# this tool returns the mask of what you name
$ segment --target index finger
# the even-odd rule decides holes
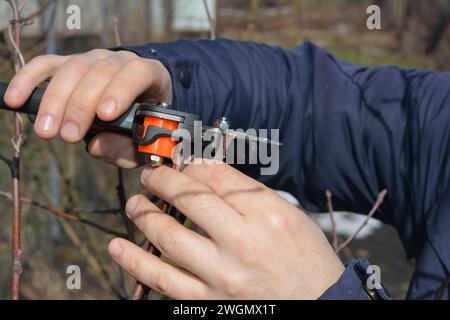
[[[215,192],[218,196],[235,210],[243,215],[260,214],[262,208],[275,211],[280,211],[280,206],[288,204],[285,200],[263,184],[249,177],[232,167],[222,162],[216,160],[200,159],[195,159],[195,161],[184,169],[183,173],[205,184]],[[272,201],[277,198],[280,201]]]
[[[55,71],[71,57],[69,56],[46,55],[44,56],[39,56],[33,59],[22,68],[19,71],[11,80],[5,93],[4,100],[7,105],[12,108],[18,108],[22,106],[30,96],[34,89],[43,82],[54,75]]]

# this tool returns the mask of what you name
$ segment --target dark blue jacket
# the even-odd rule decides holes
[[[288,191],[297,197],[305,210],[322,212],[326,211],[325,190],[332,192],[336,209],[364,213],[369,211],[381,190],[388,189],[388,196],[375,217],[397,228],[408,256],[417,258],[417,265],[408,294],[408,298],[432,298],[449,275],[450,263],[450,73],[398,68],[393,66],[363,67],[343,61],[308,42],[293,50],[247,42],[218,40],[196,42],[184,41],[162,44],[151,44],[126,48],[143,57],[158,59],[168,68],[173,80],[174,106],[189,112],[200,114],[204,122],[210,123],[222,116],[228,117],[235,128],[279,128],[282,145],[280,152],[280,172],[275,176],[258,177],[267,185]],[[364,276],[355,271],[355,265],[361,267],[366,262],[358,260],[351,263],[341,279],[324,294],[323,298],[358,298]],[[447,287],[443,292],[443,298],[450,297]],[[247,174],[255,175],[250,169]]]

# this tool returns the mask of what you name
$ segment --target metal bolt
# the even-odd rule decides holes
[[[145,162],[153,167],[158,167],[162,165],[164,161],[164,158],[160,157],[161,156],[147,154],[145,156]]]
[[[169,108],[170,110],[171,106],[170,105],[164,102],[161,103],[157,106],[164,108]]]

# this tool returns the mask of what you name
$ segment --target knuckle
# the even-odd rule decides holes
[[[152,77],[153,73],[153,69],[152,64],[148,61],[144,59],[140,58],[136,58],[129,61],[128,64],[131,68],[135,68],[141,70],[146,73],[146,76],[148,76]]]
[[[229,217],[223,208],[216,206],[212,206],[206,207],[206,206],[201,210],[207,211],[209,223],[209,225],[214,226],[223,226],[227,224],[228,218]]]
[[[223,285],[223,289],[227,297],[234,298],[238,297],[239,293],[239,292],[236,285],[228,282]]]
[[[141,270],[141,259],[137,258],[139,257],[130,256],[128,259],[129,263],[128,270],[133,276],[137,276],[139,273],[140,268]]]
[[[213,189],[218,189],[219,191],[222,187],[224,183],[229,177],[229,171],[230,169],[223,165],[219,164],[206,164],[209,175],[208,181]]]
[[[65,97],[66,97],[66,93],[65,93],[60,90],[56,88],[50,88],[45,91],[45,101],[48,102],[52,103],[54,102],[56,104],[60,102],[60,101],[64,101]]]
[[[126,203],[125,210],[130,220],[136,220],[142,212],[142,207],[143,199],[141,195],[133,195]]]
[[[239,297],[240,293],[240,284],[242,284],[243,279],[240,278],[242,278],[239,274],[235,272],[231,272],[228,270],[224,270],[221,275],[217,278],[219,284],[220,290],[224,293],[226,297],[231,298],[235,298]]]
[[[88,67],[88,64],[85,57],[81,54],[77,54],[75,55],[74,55],[64,64],[68,67],[72,67],[80,70],[87,71]]]
[[[89,54],[93,55],[94,57],[101,58],[106,56],[110,54],[110,51],[105,49],[100,49],[96,48],[89,51]]]
[[[264,215],[264,222],[267,228],[268,227],[270,231],[278,232],[282,232],[287,230],[289,225],[289,222],[288,222],[286,217],[278,212],[269,212]]]
[[[211,193],[205,193],[198,196],[197,203],[197,207],[198,211],[203,212],[208,215],[208,224],[212,226],[223,226],[227,224],[229,217],[228,212],[221,206],[217,204],[211,196]]]
[[[207,211],[212,209],[216,209],[217,206],[212,196],[213,194],[212,192],[206,189],[201,185],[197,183],[194,183],[184,189],[188,197],[188,201],[191,201],[196,204],[196,209],[203,211]]]
[[[134,66],[140,68],[144,67],[147,68],[147,62],[143,59],[138,57],[138,58],[133,59],[128,62],[128,63],[130,66]]]
[[[122,50],[115,53],[116,54],[127,59],[129,59],[129,60],[138,58],[138,56],[134,53],[130,51],[124,50]]]
[[[70,111],[74,111],[78,113],[85,114],[89,114],[92,109],[92,106],[90,102],[90,97],[88,94],[84,95],[78,95],[78,94],[71,97],[69,102],[68,105],[70,109]]]
[[[118,64],[113,62],[109,59],[103,59],[96,63],[92,68],[94,71],[96,73],[107,78],[111,77],[118,72],[120,68]]]
[[[158,238],[158,242],[159,248],[161,251],[166,253],[170,252],[174,254],[177,254],[173,252],[175,251],[179,251],[182,244],[180,240],[180,235],[178,231],[177,225],[172,222],[168,223],[167,223],[163,230],[160,234]]]
[[[195,186],[189,191],[192,195],[192,200],[196,203],[199,210],[207,210],[216,207],[212,199],[212,192],[208,191],[203,188],[195,188]]]
[[[165,270],[160,270],[156,271],[153,277],[153,288],[157,291],[162,294],[166,294],[169,290],[170,284],[170,278],[169,273]]]
[[[228,215],[222,204],[217,202],[217,198],[215,197],[213,192],[200,183],[194,182],[182,189],[185,190],[177,197],[174,199],[179,203],[182,201],[190,204],[190,206],[195,207],[195,211],[203,212],[208,215],[209,225],[221,225],[226,223]],[[182,195],[185,194],[185,197]]]

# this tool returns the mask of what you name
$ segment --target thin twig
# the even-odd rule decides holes
[[[117,194],[119,201],[120,207],[120,211],[119,211],[122,217],[123,221],[124,224],[127,231],[127,239],[132,242],[135,242],[134,231],[134,227],[133,223],[128,217],[125,210],[126,203],[127,201],[125,189],[124,187],[123,172],[121,168],[117,168],[118,180],[118,185],[116,186]]]
[[[113,23],[113,27],[115,39],[116,46],[121,46],[122,44],[122,43],[118,26],[118,18],[115,14],[112,18]]]
[[[22,258],[21,245],[20,220],[21,216],[20,163],[21,150],[24,140],[22,129],[22,120],[19,114],[15,112],[14,117],[15,129],[14,136],[11,141],[14,149],[14,155],[11,163],[12,185],[12,198],[13,208],[12,231],[12,259],[11,294],[11,299],[18,300],[20,291],[20,279],[22,271],[22,266],[21,262]],[[20,48],[22,26],[25,24],[21,17],[18,0],[6,0],[10,5],[12,10],[13,18],[9,27],[9,37],[15,52],[15,58],[14,65],[16,74],[24,64],[24,60]]]
[[[117,173],[118,183],[116,187],[117,196],[119,201],[120,209],[116,212],[120,213],[127,232],[126,237],[130,242],[135,242],[135,230],[133,222],[129,219],[127,215],[125,210],[127,199],[124,184],[123,172],[122,168],[118,168]],[[119,27],[119,23],[117,15],[114,15],[112,19],[113,24],[113,28],[115,39],[115,46],[122,46],[122,41],[120,35]],[[120,269],[119,274],[119,287],[123,293],[125,298],[128,299],[128,295],[125,288],[125,279],[124,274],[122,269]]]
[[[387,190],[382,190],[384,191],[380,192],[376,201],[371,210],[357,230],[349,237],[348,236],[347,240],[340,244],[336,250],[336,253],[338,253],[344,248],[349,245],[350,242],[354,240],[359,233],[360,233],[377,211],[383,202],[384,199],[387,194]]]
[[[207,0],[203,0],[204,7],[206,12],[210,28],[210,40],[215,40],[216,38],[216,22],[211,13],[210,9],[208,5]]]
[[[330,191],[328,190],[326,190],[327,205],[329,214],[330,217],[332,230],[331,229],[332,235],[332,244],[335,251],[337,250],[338,246],[338,239],[336,227],[336,223],[334,217],[334,211],[332,201],[332,195]]]
[[[337,230],[337,226],[335,218],[334,210],[332,200],[332,193],[328,190],[326,191],[327,205],[329,214],[331,222],[332,244],[334,250],[337,254],[338,247],[342,240],[340,236],[338,235]],[[352,260],[354,257],[353,252],[347,247],[346,247],[342,249],[344,256],[346,260]]]
[[[21,198],[21,202],[27,204],[43,209],[61,218],[72,221],[88,225],[96,229],[112,235],[122,237],[126,237],[125,234],[108,228],[98,224],[90,220],[80,217],[74,215],[63,211],[63,210],[49,206],[45,204],[40,203],[34,200],[22,197]],[[11,201],[14,199],[11,193],[0,190],[0,196],[1,196]]]
[[[127,201],[125,187],[124,188],[123,170],[118,167],[117,172],[118,183],[116,187],[117,195],[119,201],[120,209],[119,211],[122,217],[123,222],[127,231],[127,239],[134,242],[134,226],[132,222],[128,217],[125,210],[126,203]],[[117,15],[114,15],[112,19],[113,25],[113,29],[115,37],[115,46],[121,46],[122,44],[119,28],[119,24]]]
[[[27,25],[31,24],[32,23],[34,18],[39,16],[43,14],[45,11],[55,0],[48,0],[43,4],[42,4],[38,10],[25,17],[22,17],[20,20],[21,23]],[[8,29],[6,28],[0,30],[0,34],[1,33]],[[5,1],[10,1],[8,0],[7,0]]]
[[[72,214],[81,214],[79,213],[88,214],[114,214],[114,215],[120,212],[122,210],[119,208],[95,208],[91,209],[79,208],[66,208],[65,211]]]

